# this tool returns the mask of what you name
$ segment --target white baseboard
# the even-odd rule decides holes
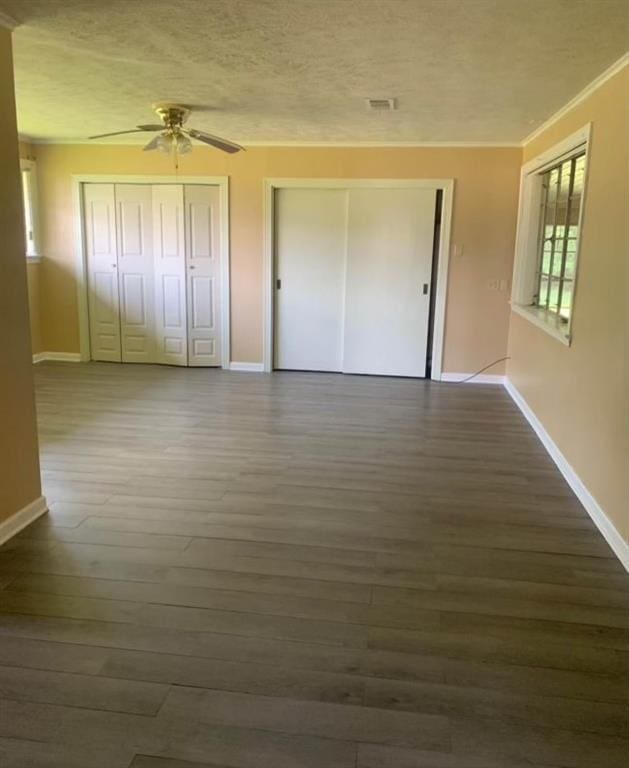
[[[505,375],[487,374],[478,374],[469,381],[465,382],[471,384],[495,384],[504,385],[505,381]],[[474,374],[471,373],[463,373],[443,372],[441,375],[441,381],[448,382],[462,382]]]
[[[0,546],[6,542],[35,520],[48,511],[47,503],[44,496],[40,496],[29,504],[4,521],[0,522]]]
[[[230,371],[251,372],[264,372],[264,363],[238,362],[230,362],[229,367]]]
[[[34,354],[33,357],[33,363],[38,363],[44,361],[78,362],[81,362],[81,353],[61,352],[54,352],[48,351]]]
[[[535,432],[558,468],[611,548],[628,572],[629,570],[629,545],[616,528],[565,457],[528,404],[517,389],[506,376],[504,386]]]

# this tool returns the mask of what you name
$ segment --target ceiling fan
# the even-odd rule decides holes
[[[190,108],[178,104],[160,103],[153,106],[155,112],[162,119],[162,124],[153,124],[139,125],[133,129],[90,136],[89,139],[97,139],[126,134],[144,132],[160,132],[144,147],[144,151],[159,150],[167,154],[174,153],[174,155],[185,154],[193,149],[192,138],[231,154],[243,150],[241,146],[225,139],[193,128],[186,129],[182,128],[190,113]]]

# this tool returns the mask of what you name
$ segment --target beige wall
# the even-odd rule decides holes
[[[456,179],[452,242],[464,246],[463,255],[451,258],[445,341],[444,371],[471,372],[506,354],[508,327],[508,293],[488,289],[491,279],[509,279],[511,275],[519,167],[522,151],[516,148],[253,148],[232,157],[204,147],[196,147],[193,153],[181,161],[180,173],[188,175],[228,175],[230,179],[231,276],[232,294],[232,360],[247,362],[262,361],[263,313],[263,178],[268,177],[329,177],[452,178]],[[76,291],[74,276],[74,246],[71,174],[172,174],[172,160],[158,153],[143,153],[140,146],[38,145],[37,155],[44,261],[40,275],[42,346],[49,351],[77,352],[79,348]],[[500,365],[491,371],[501,373]]]
[[[0,523],[39,497],[41,492],[40,485],[29,324],[21,187],[13,83],[13,76],[10,32],[0,27],[0,101],[3,105],[0,114],[0,229],[2,236],[0,243],[0,347],[2,351],[0,377]]]
[[[43,351],[43,347],[41,342],[40,321],[40,274],[41,262],[27,262],[27,269],[28,300],[31,342],[31,352],[34,355]]]
[[[629,541],[629,315],[627,309],[629,301],[629,120],[629,68],[625,68],[525,148],[524,161],[528,161],[591,121],[592,136],[572,332],[572,346],[566,347],[522,317],[513,314],[510,326],[508,375],[590,491],[625,539]]]

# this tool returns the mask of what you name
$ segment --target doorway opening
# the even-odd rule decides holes
[[[438,270],[441,228],[443,201],[443,191],[437,189],[435,211],[432,260],[431,279],[431,285],[435,288],[438,278]],[[426,364],[426,377],[432,378],[432,366],[435,311],[436,294],[436,290],[431,290],[430,299],[430,305],[428,327],[427,355]]]

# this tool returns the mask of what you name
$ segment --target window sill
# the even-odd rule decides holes
[[[27,263],[32,263],[36,264],[41,262],[42,260],[42,256],[37,254],[28,254],[27,253],[26,258]]]
[[[511,307],[512,311],[525,318],[538,327],[566,346],[570,346],[571,339],[567,324],[561,322],[557,316],[540,308],[532,306],[519,304],[511,301]]]

